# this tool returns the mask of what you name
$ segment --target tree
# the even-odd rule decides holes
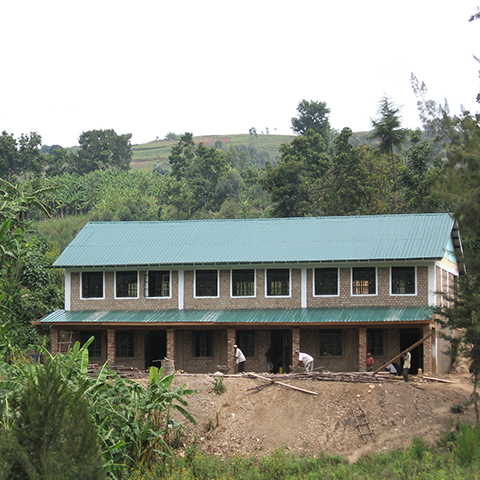
[[[13,136],[5,131],[3,131],[0,137],[0,177],[10,181],[13,176],[20,174],[21,170],[18,155],[17,146],[17,142]]]
[[[433,149],[429,143],[425,140],[421,142],[421,133],[419,129],[411,134],[411,146],[405,155],[405,166],[399,171],[399,184],[402,188],[402,193],[404,198],[403,202],[406,213],[427,213],[439,211],[441,203],[439,197],[435,194],[434,187],[441,176],[441,165],[438,161],[432,162],[431,158]]]
[[[42,139],[41,136],[35,132],[29,134],[31,135],[22,134],[18,143],[19,147],[18,150],[18,154],[22,172],[25,176],[29,173],[35,176],[39,176],[42,172],[45,164],[45,157],[40,151]]]
[[[131,134],[118,135],[112,128],[108,130],[93,130],[82,133],[79,138],[80,149],[75,159],[74,170],[78,173],[82,174],[90,172],[94,170],[105,170],[114,167],[124,170],[129,170],[132,157],[131,144],[130,145]]]
[[[351,128],[344,128],[340,134],[334,139],[335,154],[332,160],[332,166],[329,173],[330,181],[328,185],[328,206],[325,207],[328,214],[335,215],[360,215],[366,213],[366,202],[367,196],[366,188],[367,174],[360,155],[360,150],[353,147],[349,141],[352,134]]]
[[[305,134],[295,138],[288,144],[281,144],[280,149],[282,160],[279,165],[272,167],[269,163],[264,174],[258,181],[266,191],[270,193],[272,201],[275,205],[274,210],[274,215],[279,217],[302,216],[318,213],[316,201],[319,181],[329,168],[330,161],[325,151],[326,147],[323,137],[311,129]]]
[[[377,114],[378,116],[376,120],[372,119],[373,130],[370,138],[379,139],[378,151],[382,154],[388,155],[390,157],[393,181],[393,195],[394,213],[398,213],[398,201],[397,197],[398,183],[397,174],[398,166],[394,155],[395,149],[400,149],[405,140],[407,133],[405,129],[401,128],[401,119],[399,113],[399,108],[395,106],[388,96],[384,95],[380,102],[380,106]]]
[[[26,384],[18,399],[18,416],[11,429],[3,432],[3,440],[0,444],[0,455],[8,469],[9,478],[33,478],[57,480],[72,480],[80,478],[99,479],[106,478],[103,461],[98,441],[98,436],[89,407],[82,388],[72,389],[63,379],[57,363],[47,359],[45,366],[33,370],[26,380]]]
[[[292,125],[292,130],[299,135],[305,135],[310,129],[322,136],[328,151],[330,147],[332,131],[328,117],[330,110],[324,102],[302,100],[297,107],[298,116],[291,119]]]

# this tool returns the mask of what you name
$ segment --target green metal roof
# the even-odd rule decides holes
[[[89,222],[79,233],[54,263],[55,267],[78,268],[163,265],[167,266],[288,263],[440,259],[448,256],[448,249],[452,244],[452,233],[455,229],[454,221],[448,213],[434,214],[287,218],[242,219],[230,220],[199,220],[164,222]],[[455,237],[455,248],[459,243],[459,237]]]
[[[254,309],[232,310],[171,310],[149,311],[72,311],[58,310],[41,319],[39,324],[87,324],[91,325],[100,324],[148,324],[152,325],[161,324],[253,324],[346,324],[389,322],[425,322],[432,319],[432,310],[428,307],[368,307],[363,308],[329,308],[307,309]]]

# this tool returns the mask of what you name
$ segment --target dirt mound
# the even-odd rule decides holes
[[[213,377],[209,375],[180,375],[174,381],[176,386],[184,385],[199,392],[186,398],[189,405],[187,409],[199,423],[193,426],[188,425],[187,443],[198,440],[200,451],[225,457],[237,455],[267,455],[279,447],[285,447],[300,454],[315,456],[322,451],[332,455],[337,453],[353,462],[364,453],[407,447],[414,437],[422,438],[427,442],[433,442],[456,422],[458,415],[451,413],[451,406],[463,404],[470,396],[472,388],[468,375],[450,375],[441,377],[453,383],[440,383],[413,377],[411,383],[405,383],[401,378],[369,383],[332,382],[309,379],[282,380],[282,382],[317,394],[313,395],[276,384],[270,384],[264,388],[253,388],[266,383],[262,380],[243,375],[228,376],[224,377],[225,392],[221,394],[214,393]],[[459,418],[470,423],[475,419],[471,405]],[[357,423],[363,423],[360,417],[363,411],[370,425],[358,427]],[[361,436],[361,432],[370,432],[374,434]]]

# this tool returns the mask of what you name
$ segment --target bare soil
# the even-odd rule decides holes
[[[197,426],[186,423],[187,432],[184,438],[185,446],[197,439],[199,451],[224,457],[254,455],[259,456],[271,454],[276,448],[283,447],[302,455],[316,456],[323,451],[331,455],[340,455],[353,463],[363,454],[407,447],[414,437],[422,438],[428,443],[434,443],[444,433],[453,427],[458,419],[470,423],[474,423],[475,415],[471,405],[460,415],[451,412],[451,406],[467,403],[473,389],[469,374],[453,374],[436,376],[454,383],[443,383],[425,380],[421,377],[412,377],[412,383],[405,383],[402,378],[389,377],[376,383],[361,383],[314,380],[310,378],[289,380],[282,376],[282,382],[319,394],[312,395],[277,384],[270,384],[264,388],[252,389],[267,382],[251,377],[246,374],[224,376],[225,393],[215,394],[213,375],[193,375],[177,374],[174,381],[176,386],[184,385],[198,392],[185,398],[189,404],[187,409],[197,421]],[[359,426],[361,409],[365,414],[374,435],[361,436],[360,432],[369,432],[368,425]]]

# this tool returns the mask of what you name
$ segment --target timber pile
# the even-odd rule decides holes
[[[110,366],[109,369],[121,377],[124,378],[136,379],[145,378],[146,374],[145,372],[138,369],[134,367],[128,367],[121,365],[116,365],[114,366]],[[97,377],[101,367],[97,364],[88,364],[88,375],[93,377]]]
[[[378,383],[386,381],[392,381],[393,379],[386,376],[377,377],[372,375],[371,373],[353,372],[341,372],[337,373],[331,372],[319,372],[314,371],[308,372],[287,374],[281,375],[282,374],[269,375],[265,374],[264,376],[272,380],[304,379],[308,379],[320,381],[333,381],[344,382],[367,383]]]

